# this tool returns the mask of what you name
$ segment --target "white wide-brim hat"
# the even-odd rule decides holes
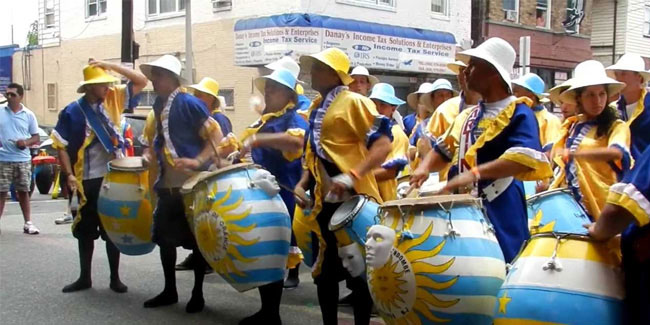
[[[512,92],[511,79],[511,75],[516,57],[516,53],[513,47],[506,41],[497,37],[493,37],[480,44],[478,47],[461,52],[457,56],[463,63],[468,64],[472,56],[486,61],[495,68],[511,92]]]
[[[561,93],[570,88],[571,86],[571,79],[569,79],[554,87],[548,90],[548,97],[553,103],[557,105],[561,105],[562,102],[560,98]]]
[[[151,72],[153,67],[161,68],[169,71],[176,75],[181,83],[185,83],[185,79],[181,75],[182,65],[179,59],[174,56],[170,55],[163,55],[163,56],[151,62],[141,64],[140,67],[141,72],[150,80],[152,80],[152,74]]]
[[[447,64],[447,68],[452,71],[455,75],[458,75],[460,73],[460,69],[466,68],[467,66],[468,65],[459,60],[454,61],[456,62],[452,62]]]
[[[433,86],[431,83],[425,82],[420,85],[419,88],[416,92],[410,93],[407,97],[407,102],[410,107],[416,110],[417,110],[417,106],[419,102],[419,96],[423,94],[427,94],[433,91]]]
[[[433,108],[433,101],[432,97],[435,92],[439,90],[446,90],[451,91],[453,96],[458,96],[458,91],[454,90],[452,85],[450,81],[446,79],[442,78],[435,80],[432,84],[431,95],[426,96],[422,98],[422,102],[428,107]]]
[[[601,62],[594,60],[587,60],[589,61],[582,62],[580,67],[576,67],[576,74],[574,78],[570,79],[570,86],[568,89],[561,93],[560,98],[561,101],[571,104],[577,104],[576,90],[591,86],[604,85],[606,88],[609,96],[619,92],[625,87],[625,83],[618,82],[617,80],[608,77],[604,67]]]
[[[378,78],[370,74],[366,67],[360,66],[358,66],[353,69],[349,75],[352,76],[358,75],[367,77],[371,86],[372,87],[373,87],[378,83],[380,82]]]
[[[645,70],[645,61],[640,55],[631,53],[626,53],[613,65],[606,68],[607,74],[610,78],[615,78],[615,70],[624,71],[630,71],[639,73],[643,78],[645,84],[650,80],[650,71]]]
[[[268,64],[264,66],[270,70],[285,69],[291,72],[295,79],[299,82],[298,78],[300,73],[300,67],[298,63],[292,58],[288,56],[284,56],[278,60]]]

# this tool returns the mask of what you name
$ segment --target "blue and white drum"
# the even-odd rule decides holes
[[[369,265],[367,272],[369,288],[375,304],[382,318],[389,324],[431,324],[438,323],[461,324],[491,324],[497,293],[505,277],[505,264],[503,255],[491,225],[484,216],[480,200],[468,195],[443,195],[416,199],[405,199],[383,203],[380,209],[381,224],[395,230],[396,240],[385,264],[377,269]]]
[[[547,191],[531,196],[527,200],[529,227],[531,234],[543,232],[557,232],[579,234],[587,235],[587,230],[582,226],[592,222],[580,204],[573,198],[568,189],[556,189]]]
[[[199,249],[209,265],[225,279],[232,287],[241,292],[283,279],[290,245],[291,227],[290,218],[286,207],[279,194],[279,186],[267,171],[253,164],[238,164],[210,172],[203,172],[188,180],[182,188],[190,228],[194,233]],[[265,178],[268,174],[272,179]]]
[[[623,278],[617,253],[605,244],[592,242],[587,236],[570,234],[540,233],[531,237],[515,260],[499,293],[494,311],[495,315],[494,324],[582,324],[586,325],[609,324],[622,324],[624,291]]]
[[[328,227],[330,231],[333,231],[337,239],[337,243],[340,248],[354,243],[360,244],[362,253],[365,245],[366,235],[369,228],[377,223],[378,219],[377,215],[379,206],[376,202],[372,201],[369,197],[361,195],[355,195],[343,203],[334,213],[331,219]]]

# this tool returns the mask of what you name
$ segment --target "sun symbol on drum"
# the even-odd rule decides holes
[[[432,308],[449,308],[458,303],[459,299],[447,300],[441,300],[431,292],[437,290],[444,290],[453,286],[457,282],[458,276],[443,282],[436,282],[426,274],[441,274],[450,268],[456,259],[452,258],[439,266],[424,261],[438,255],[447,241],[443,240],[431,250],[421,250],[416,248],[429,238],[433,229],[433,223],[431,223],[423,234],[411,240],[403,240],[397,247],[393,247],[389,261],[382,268],[368,270],[368,275],[370,290],[379,311],[388,324],[422,324],[422,318],[434,322],[445,322],[450,321],[432,314]],[[412,216],[408,222],[412,225]]]
[[[213,203],[209,205],[210,209],[199,214],[194,221],[196,240],[202,254],[210,266],[221,275],[231,280],[231,273],[245,278],[246,274],[237,268],[236,263],[251,263],[258,259],[244,257],[236,246],[249,246],[257,243],[259,238],[248,240],[241,236],[255,228],[256,224],[241,226],[235,223],[244,219],[250,214],[251,207],[239,213],[233,212],[242,206],[243,195],[232,204],[224,204],[231,198],[232,188],[230,187],[223,196],[217,199],[217,188],[216,183],[211,189],[208,197],[214,199]]]

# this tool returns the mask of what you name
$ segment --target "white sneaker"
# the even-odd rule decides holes
[[[39,229],[35,226],[33,224],[31,221],[29,221],[25,223],[23,229],[25,234],[35,235],[40,233]]]
[[[55,219],[55,224],[59,225],[64,224],[68,224],[73,222],[73,217],[69,214],[65,213],[63,217]]]

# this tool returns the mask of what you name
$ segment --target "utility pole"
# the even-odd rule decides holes
[[[121,42],[121,64],[128,67],[133,68],[133,5],[132,0],[122,0],[122,19]]]
[[[191,8],[191,0],[185,0],[185,62],[185,66],[184,77],[188,82],[192,83],[194,82],[193,69],[193,63],[192,40],[192,31]]]

